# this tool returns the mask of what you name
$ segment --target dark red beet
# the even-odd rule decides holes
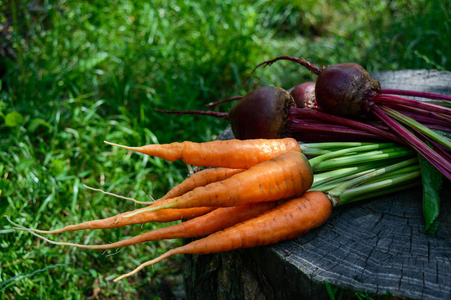
[[[293,98],[295,102],[297,107],[302,108],[307,107],[311,108],[315,107],[315,82],[306,82],[296,86],[292,89],[290,93]]]
[[[318,77],[316,83],[315,93],[317,104],[325,111],[337,115],[346,117],[357,118],[368,115],[369,110],[368,101],[373,97],[381,93],[381,87],[379,82],[372,78],[368,72],[364,68],[357,64],[351,63],[344,63],[342,64],[332,65],[323,70]]]
[[[235,136],[240,139],[251,139],[257,136],[260,138],[280,138],[285,136],[285,125],[288,119],[288,112],[290,107],[295,105],[294,101],[290,94],[284,89],[276,87],[259,87],[246,95],[240,102],[236,104],[229,114],[230,122],[232,130]]]
[[[264,138],[271,139],[284,137],[286,134],[286,126],[288,119],[290,107],[294,107],[295,103],[291,95],[285,90],[281,88],[269,86],[260,87],[252,91],[242,98],[233,108],[229,113],[210,111],[170,111],[154,109],[161,112],[179,115],[186,114],[208,115],[229,120],[233,133],[237,139],[247,139]]]

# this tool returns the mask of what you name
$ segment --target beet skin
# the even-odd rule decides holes
[[[341,116],[355,118],[362,118],[362,116],[367,115],[369,110],[367,100],[381,93],[381,87],[378,81],[372,78],[366,70],[358,64],[350,63],[344,63],[342,64],[332,65],[324,69],[319,75],[316,81],[316,85],[315,92],[317,104],[325,111],[329,113]]]
[[[231,127],[235,136],[240,139],[251,139],[257,136],[260,138],[282,138],[285,134],[285,126],[287,122],[289,108],[295,105],[294,100],[288,92],[281,88],[268,86],[264,86],[256,89],[246,95],[229,113]]]

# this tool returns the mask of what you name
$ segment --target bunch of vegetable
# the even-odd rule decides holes
[[[196,166],[209,167],[192,175],[161,198],[146,207],[101,220],[96,220],[49,231],[28,228],[12,222],[18,230],[25,230],[51,243],[93,249],[108,249],[164,239],[192,237],[203,237],[181,247],[170,250],[163,255],[141,265],[131,272],[118,277],[115,281],[134,274],[144,267],[158,262],[174,254],[190,254],[211,253],[272,244],[284,240],[295,238],[325,223],[335,206],[409,188],[420,183],[419,163],[415,152],[408,148],[391,143],[321,143],[301,144],[291,138],[269,140],[265,139],[247,140],[214,141],[200,144],[191,142],[175,143],[164,145],[149,145],[141,147],[129,147],[108,143],[116,146],[173,161],[178,159]],[[180,219],[188,221],[149,232],[128,239],[105,245],[85,245],[53,241],[41,235],[85,229],[106,229],[149,222],[166,222]]]
[[[228,114],[214,111],[176,111],[158,110],[165,113],[182,114],[201,114],[228,119],[235,136],[241,139],[258,138],[273,138],[292,137],[300,141],[324,142],[329,141],[391,141],[408,146],[415,150],[421,158],[423,182],[423,202],[426,232],[433,233],[438,227],[439,204],[440,200],[438,195],[442,185],[442,176],[451,181],[451,96],[413,91],[393,89],[383,89],[377,81],[369,75],[365,69],[356,64],[348,63],[319,68],[302,59],[284,56],[260,63],[248,77],[260,66],[267,66],[279,60],[285,59],[299,63],[318,76],[316,82],[308,82],[297,85],[289,92],[281,88],[270,86],[260,87],[241,97],[236,97],[209,104],[210,106],[233,100],[240,100]],[[401,96],[419,97],[424,100],[415,100]]]

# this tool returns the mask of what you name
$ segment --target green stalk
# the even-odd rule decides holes
[[[389,179],[383,180],[373,183],[345,190],[339,197],[340,199],[339,205],[345,204],[356,201],[356,198],[363,196],[366,198],[372,198],[374,192],[380,192],[395,186],[401,185],[411,180],[418,178],[420,178],[421,174],[419,169],[416,171],[411,172]]]
[[[333,151],[321,149],[319,148],[301,147],[302,153],[307,156],[318,156],[332,152]]]
[[[421,181],[414,180],[416,181],[412,182],[403,182],[403,184],[391,187],[381,188],[377,190],[372,192],[368,195],[369,194],[362,193],[358,195],[354,195],[347,203],[358,202],[356,201],[366,200],[372,198],[391,194],[399,191],[406,190],[413,187],[419,186],[421,185]],[[340,205],[345,204],[341,200],[337,205]],[[342,200],[341,197],[339,198]]]
[[[354,156],[348,156],[327,160],[316,164],[312,167],[316,171],[328,170],[337,168],[352,164],[362,163],[383,160],[401,157],[411,155],[415,153],[412,150],[399,147],[400,148],[395,150],[389,149],[368,152],[363,154],[359,154]]]
[[[366,172],[369,170],[376,170],[377,167],[380,167],[384,164],[379,162],[377,163],[362,164],[353,167],[343,168],[322,173],[316,174],[314,176],[314,181],[311,187],[315,187],[327,183],[341,182],[346,181],[352,179],[357,176],[361,176],[362,172]]]
[[[351,201],[346,198],[343,201],[342,195],[346,195],[343,197],[348,197],[353,194],[347,191],[361,184],[372,180],[378,176],[391,172],[395,170],[400,169],[413,164],[418,164],[418,158],[414,158],[408,159],[391,165],[386,167],[380,168],[376,170],[354,179],[343,183],[327,192],[333,202],[334,206],[345,203]],[[399,179],[389,179],[385,184],[384,188],[387,187],[392,186],[399,183]],[[372,190],[371,189],[365,192],[368,193]],[[400,178],[403,178],[404,175],[401,175]]]
[[[311,189],[318,190],[325,192],[329,191],[337,187],[345,182],[347,182],[356,178],[359,178],[371,172],[378,170],[374,168],[370,169],[362,171],[358,173],[352,174],[348,176],[335,180],[330,181],[328,182],[324,182],[315,186],[313,186],[313,184]]]
[[[301,143],[299,144],[302,151],[305,155],[312,156],[317,156],[340,150],[349,148],[362,146],[376,144],[369,142],[326,142],[322,143]]]
[[[394,143],[376,143],[378,144],[373,144],[356,147],[353,147],[335,151],[310,159],[309,161],[313,169],[315,169],[316,165],[326,160],[353,153],[357,152],[361,152],[379,149],[382,149],[390,147],[394,147],[397,145]]]
[[[411,172],[419,170],[419,165],[417,164],[409,166],[408,166],[401,169],[395,170],[386,174],[384,174],[366,182],[368,184],[382,180],[394,178],[394,177],[405,174]]]

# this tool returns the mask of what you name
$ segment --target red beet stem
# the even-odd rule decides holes
[[[451,115],[451,108],[446,107],[438,105],[410,99],[402,97],[391,95],[384,95],[378,94],[370,100],[376,103],[381,103],[388,106],[393,105],[398,105],[400,104],[415,108],[421,108],[433,112],[447,115]]]
[[[264,67],[272,65],[275,62],[279,60],[288,60],[296,62],[300,64],[315,74],[318,75],[326,68],[324,67],[320,67],[320,68],[310,63],[304,59],[303,58],[299,58],[287,56],[279,56],[274,59],[262,62],[263,63],[258,64],[244,80],[243,83],[244,84],[256,70],[258,68],[261,66],[265,66]]]
[[[291,136],[291,137],[304,142],[319,142],[317,141],[326,142],[380,142],[380,139],[375,139],[371,138],[365,139],[360,135],[351,135],[347,133],[343,134],[335,133],[308,132],[298,131]]]
[[[433,113],[423,110],[424,109],[413,108],[402,105],[398,107],[401,109],[397,109],[395,110],[405,115],[413,118],[419,122],[425,124],[430,124],[439,125],[447,127],[450,127],[451,123],[449,119],[444,116],[440,114]]]
[[[416,97],[420,97],[429,99],[446,100],[450,100],[451,102],[451,96],[444,95],[432,93],[423,92],[406,90],[392,89],[383,89],[385,88],[381,89],[382,94],[388,94],[399,95]]]
[[[295,118],[308,118],[330,122],[336,124],[338,124],[357,129],[369,132],[382,137],[382,138],[394,141],[402,144],[406,143],[396,135],[392,133],[387,131],[365,123],[349,119],[326,113],[311,109],[303,108],[292,107],[290,110],[290,117]]]
[[[430,148],[413,134],[391,118],[379,107],[376,105],[372,105],[370,108],[371,112],[391,128],[413,148],[429,162],[436,168],[446,177],[451,181],[451,162],[448,161],[432,149]]]
[[[447,161],[451,161],[451,154],[449,151],[449,149],[440,143],[436,141],[429,138],[420,132],[416,131],[416,133],[421,140],[425,143],[428,143],[432,148],[435,151],[440,155],[446,159]]]
[[[237,96],[233,97],[226,99],[215,102],[211,102],[205,105],[206,107],[210,107],[218,105],[223,103],[230,102],[236,100],[242,99],[245,96]]]
[[[204,115],[211,116],[228,120],[230,119],[228,113],[221,112],[207,111],[194,111],[190,110],[186,111],[174,111],[162,110],[155,108],[154,108],[156,111],[168,114],[176,114],[177,116],[180,115],[187,114]]]
[[[369,140],[376,141],[387,140],[382,137],[378,135],[362,130],[351,128],[347,126],[343,126],[334,124],[329,124],[322,122],[317,122],[309,120],[294,119],[292,120],[288,130],[287,130],[290,136],[295,135],[302,135],[306,133],[312,133],[329,134],[333,137],[338,133],[342,139],[342,137],[352,137],[352,141],[359,137],[363,141]]]

